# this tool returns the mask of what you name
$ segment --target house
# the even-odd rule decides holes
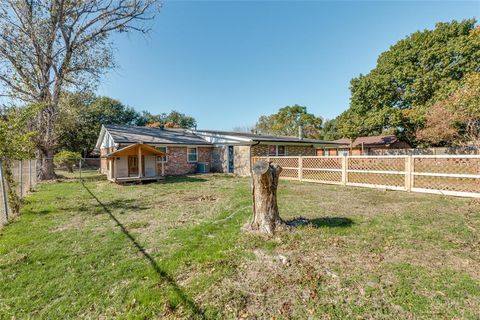
[[[318,140],[295,137],[262,135],[251,133],[244,133],[209,130],[192,130],[160,127],[156,128],[120,125],[103,125],[95,149],[100,152],[101,160],[101,172],[107,175],[108,179],[115,182],[159,179],[167,175],[181,175],[199,172],[215,172],[232,173],[249,177],[251,168],[251,158],[255,156],[315,156],[317,149],[329,146],[338,146],[336,142]]]
[[[321,156],[354,155],[364,155],[379,154],[382,150],[391,149],[407,149],[412,147],[408,143],[400,140],[394,135],[384,135],[380,136],[357,137],[352,143],[352,140],[347,138],[340,139],[332,141],[338,144],[317,149],[316,155]]]

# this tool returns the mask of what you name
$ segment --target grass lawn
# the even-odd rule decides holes
[[[219,175],[205,175],[166,179],[166,183],[126,186],[112,184],[93,174],[87,175],[84,183],[68,179],[61,182],[41,184],[26,200],[21,216],[13,223],[0,230],[0,318],[232,318],[393,318],[402,319],[425,318],[480,318],[480,201],[441,196],[281,181],[279,188],[279,208],[285,221],[304,216],[311,221],[310,225],[297,227],[294,232],[284,232],[270,239],[240,232],[240,228],[251,215],[249,179]]]

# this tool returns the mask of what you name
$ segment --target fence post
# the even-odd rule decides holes
[[[411,156],[408,156],[408,154],[405,158],[405,183],[404,185],[405,191],[410,192],[411,190]]]
[[[2,192],[2,199],[5,212],[5,216],[7,221],[8,221],[8,206],[7,195],[7,191],[5,187],[4,178],[3,167],[3,163],[0,159],[0,185]]]
[[[341,181],[342,185],[346,185],[347,183],[347,157],[345,154],[342,158],[342,172]]]
[[[28,165],[29,163],[29,174],[28,172],[29,178],[29,191],[32,191],[32,165],[31,161],[33,160],[29,160]]]
[[[300,156],[298,158],[298,180],[301,181],[303,180],[303,158],[304,157]]]
[[[79,177],[80,181],[82,178],[82,174],[81,176],[82,172],[82,159],[80,159],[79,162]]]
[[[23,196],[23,160],[19,160],[19,171],[18,169],[19,177],[20,194],[20,198],[24,197]]]

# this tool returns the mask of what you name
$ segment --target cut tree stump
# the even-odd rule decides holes
[[[277,203],[277,190],[279,178],[282,168],[277,164],[264,161],[257,161],[252,168],[252,185],[253,207],[253,220],[244,226],[244,230],[249,231],[254,231],[270,235],[274,234],[277,230],[283,230],[288,228],[287,224],[280,218]]]

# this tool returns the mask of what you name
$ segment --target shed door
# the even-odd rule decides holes
[[[228,146],[228,172],[230,173],[234,173],[234,146]]]
[[[128,159],[128,176],[138,176],[138,157],[136,156],[129,156]]]

